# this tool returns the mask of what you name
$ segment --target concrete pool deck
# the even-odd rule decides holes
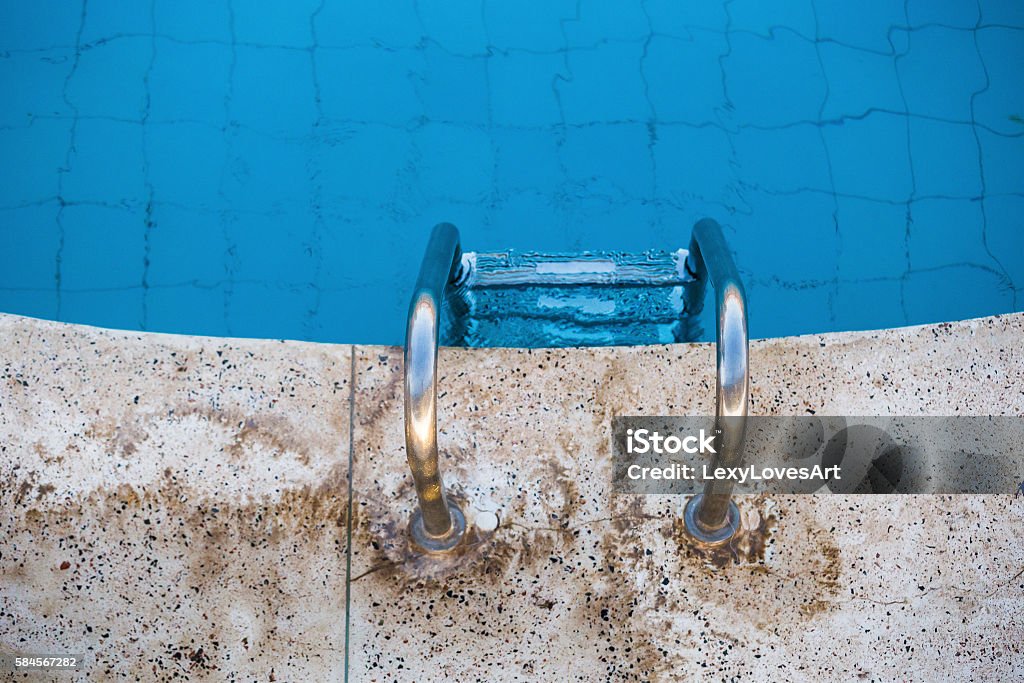
[[[207,680],[339,680],[345,676],[346,618],[351,680],[712,679],[1005,679],[1019,668],[1024,643],[1024,503],[1008,495],[912,496],[784,496],[739,498],[745,530],[733,546],[713,555],[692,546],[680,532],[682,500],[672,497],[610,494],[610,419],[616,415],[700,414],[714,411],[713,344],[555,350],[443,349],[440,357],[439,434],[445,477],[472,522],[483,511],[498,515],[497,530],[473,532],[470,545],[448,559],[425,558],[409,551],[404,528],[415,501],[404,457],[400,349],[122,332],[0,315],[4,373],[0,402],[0,653],[85,653],[88,679],[189,677]],[[751,343],[753,414],[1024,415],[1023,313],[919,327],[762,340]]]

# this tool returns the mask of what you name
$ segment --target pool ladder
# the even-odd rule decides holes
[[[466,518],[457,505],[447,498],[441,474],[437,444],[437,358],[440,335],[441,314],[446,292],[464,279],[459,233],[452,224],[442,223],[433,228],[410,305],[404,359],[404,408],[406,452],[419,504],[410,523],[410,532],[416,545],[426,552],[437,553],[455,549],[466,532]],[[716,454],[712,467],[734,467],[741,464],[749,405],[749,363],[746,295],[718,222],[704,218],[694,226],[685,265],[689,279],[683,287],[683,314],[692,317],[701,313],[709,280],[716,291],[716,346],[717,368],[716,393]],[[739,511],[732,499],[733,481],[708,481],[703,492],[692,497],[683,509],[686,529],[697,540],[711,545],[727,542],[739,528]]]

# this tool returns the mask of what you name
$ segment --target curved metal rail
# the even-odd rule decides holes
[[[465,519],[459,508],[447,499],[441,475],[437,445],[437,358],[441,309],[447,287],[458,279],[461,262],[461,251],[458,231],[452,224],[442,223],[433,228],[410,305],[404,359],[405,434],[407,459],[413,475],[419,507],[413,517],[410,530],[416,543],[426,550],[433,552],[448,550],[457,545],[465,530]]]
[[[717,369],[716,394],[716,450],[713,467],[735,467],[741,464],[749,406],[749,374],[747,308],[746,294],[718,223],[710,219],[703,219],[694,226],[686,265],[694,280],[684,287],[685,313],[696,316],[703,309],[706,286],[709,279],[715,290],[717,319],[716,334]],[[729,539],[739,527],[739,511],[730,498],[735,482],[714,480],[707,483],[703,493],[695,496],[688,502],[684,515],[687,529],[695,538],[710,543],[720,543]]]
[[[437,444],[437,360],[441,310],[448,287],[460,281],[462,258],[458,231],[452,224],[442,223],[433,229],[410,306],[406,339],[404,388],[406,449],[419,503],[410,528],[414,541],[427,552],[441,552],[456,547],[464,534],[467,523],[459,507],[447,499],[441,474]],[[709,218],[695,224],[686,265],[693,279],[684,288],[685,313],[694,317],[702,311],[708,280],[716,290],[717,329],[716,446],[715,467],[736,467],[742,459],[749,400],[748,332],[746,296],[736,268],[718,224]],[[703,542],[718,543],[728,540],[739,527],[739,511],[731,499],[733,481],[713,481],[688,502],[684,515],[688,532]]]

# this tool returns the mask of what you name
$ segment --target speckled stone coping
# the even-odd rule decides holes
[[[350,680],[673,680],[735,678],[755,680],[1005,680],[1019,675],[1024,637],[1024,503],[1009,496],[792,496],[740,498],[744,529],[735,543],[713,554],[691,545],[680,530],[681,500],[672,496],[620,497],[609,493],[609,422],[614,415],[704,413],[713,410],[713,348],[706,344],[607,349],[441,350],[439,418],[445,476],[471,523],[483,510],[499,516],[494,532],[471,531],[470,543],[448,559],[425,558],[409,550],[404,529],[415,499],[404,462],[400,349],[124,333],[2,315],[0,322],[4,375],[0,395],[0,652],[85,651],[89,678],[236,680],[339,680],[345,672],[346,610]],[[1024,415],[1023,314],[938,325],[756,341],[751,344],[753,411],[760,414]]]
[[[187,675],[212,680],[266,680],[273,670],[278,680],[342,680],[344,663],[351,347],[129,333],[4,316],[0,320],[4,370],[0,394],[0,651],[86,653],[88,680],[126,677],[153,680]]]

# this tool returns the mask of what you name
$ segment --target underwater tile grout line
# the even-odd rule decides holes
[[[419,503],[408,528],[415,546],[428,553],[443,553],[458,547],[466,531],[466,519],[460,508],[446,497],[437,442],[438,351],[442,308],[453,299],[472,297],[468,292],[474,278],[476,254],[463,255],[458,228],[449,223],[439,223],[433,228],[410,303],[404,357],[404,425],[406,453]],[[749,348],[746,294],[718,222],[706,217],[696,223],[692,231],[689,251],[675,251],[680,306],[676,330],[687,329],[686,319],[698,315],[702,310],[708,281],[716,291],[716,340],[715,467],[737,466],[742,458],[749,404]],[[559,259],[535,254],[523,261],[492,254],[489,277],[507,287],[557,286],[578,285],[579,278],[596,278],[592,284],[616,283],[624,267],[639,284],[650,272],[628,259],[606,260],[587,252]],[[704,492],[690,498],[683,513],[686,530],[697,541],[712,546],[727,542],[740,529],[740,513],[732,497],[734,481],[708,481]],[[464,302],[448,308],[458,310],[452,326],[468,330],[475,310]],[[500,308],[501,313],[514,315],[513,309]],[[542,304],[548,297],[542,295],[535,299]],[[649,253],[638,262],[655,257]],[[588,324],[577,317],[575,324]]]

